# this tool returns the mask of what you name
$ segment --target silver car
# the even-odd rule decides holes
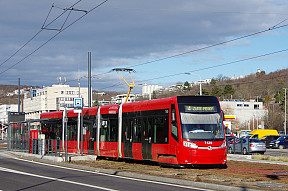
[[[228,150],[230,154],[235,153],[241,153],[246,155],[250,153],[257,153],[264,154],[266,151],[266,144],[263,142],[257,139],[250,139],[247,137],[243,137],[232,141],[231,142],[229,146]]]

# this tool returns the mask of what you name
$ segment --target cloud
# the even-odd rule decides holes
[[[18,76],[35,85],[40,81],[48,86],[56,82],[56,78],[61,75],[70,79],[76,77],[80,74],[85,76],[87,72],[87,52],[92,52],[93,75],[107,72],[116,67],[128,67],[177,54],[220,42],[236,37],[266,29],[284,20],[287,16],[287,2],[282,0],[276,1],[252,1],[246,0],[242,1],[212,0],[196,1],[176,0],[144,1],[124,0],[122,1],[109,1],[102,6],[94,10],[72,25],[19,64],[1,75],[0,83],[14,83]],[[29,0],[25,1],[15,0],[1,2],[0,15],[1,42],[0,47],[0,64],[23,45],[40,30],[52,5],[52,1],[48,0],[36,1]],[[240,41],[185,55],[176,59],[169,59],[164,62],[155,62],[136,67],[138,80],[147,79],[175,72],[187,67],[192,59],[194,66],[208,64],[214,60],[220,61],[226,56],[221,51],[236,48],[250,47],[254,44],[253,39],[245,39]],[[44,30],[12,59],[1,66],[0,72],[8,68],[41,46],[59,31]],[[77,2],[76,0],[62,1],[56,0],[46,23],[53,21],[62,11],[59,7],[66,8]],[[102,1],[98,0],[89,0],[78,3],[74,8],[78,9],[89,10]],[[86,13],[73,10],[65,23],[64,28]],[[70,12],[68,11],[57,20],[50,28],[61,28]],[[103,88],[117,80],[109,75],[101,80]],[[266,35],[275,36],[273,35],[283,36],[287,34],[287,30],[278,30]],[[175,69],[175,64],[169,62],[175,61],[178,65]],[[265,34],[262,39],[265,41]],[[181,81],[181,78],[174,81]],[[161,70],[161,74],[157,71]]]

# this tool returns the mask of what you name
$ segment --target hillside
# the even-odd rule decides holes
[[[18,102],[18,97],[17,95],[11,96],[7,96],[7,93],[12,92],[17,89],[18,89],[18,86],[16,85],[0,85],[0,103],[5,104],[17,104]],[[22,88],[23,88],[23,86],[19,86]]]
[[[222,75],[212,80],[210,84],[203,84],[202,89],[203,95],[213,95],[219,97],[220,101],[226,99],[245,99],[243,100],[254,99],[263,102],[265,107],[269,110],[269,114],[265,120],[265,128],[277,129],[283,131],[284,113],[284,88],[288,88],[288,69],[283,69],[267,74],[263,71],[259,73],[255,74],[251,74],[245,77],[240,79],[232,80]],[[169,91],[164,92],[160,93],[154,92],[152,96],[153,99],[167,97],[185,95],[195,95],[199,94],[199,85],[194,87],[189,87],[183,88],[173,92]],[[0,103],[5,104],[17,104],[18,100],[18,95],[10,96],[11,97],[6,96],[8,92],[12,92],[17,89],[17,86],[9,85],[0,85]],[[110,100],[114,96],[122,93],[116,92],[105,92],[105,95],[100,95],[93,91],[93,100]],[[21,88],[26,87],[30,87],[28,86],[21,86]],[[143,101],[143,98],[138,99]]]
[[[267,74],[263,71],[257,74],[252,74],[245,77],[241,79],[232,80],[227,77],[220,76],[219,78],[213,79],[210,84],[202,84],[202,91],[203,95],[211,95],[219,97],[220,101],[226,99],[242,99],[247,100],[252,99],[260,101],[264,103],[265,108],[267,108],[269,113],[266,119],[264,119],[265,124],[265,128],[274,129],[281,131],[283,131],[284,115],[284,105],[285,101],[284,96],[284,88],[288,88],[288,69],[283,69]],[[197,87],[192,87],[180,89],[175,92],[167,92],[159,94],[154,93],[152,98],[160,98],[173,96],[178,95],[199,95],[199,86],[195,86]]]

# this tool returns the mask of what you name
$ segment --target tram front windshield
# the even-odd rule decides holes
[[[221,114],[216,106],[199,106],[183,105],[180,108],[181,127],[183,140],[184,139],[192,141],[219,141],[224,139],[224,130],[222,122]]]

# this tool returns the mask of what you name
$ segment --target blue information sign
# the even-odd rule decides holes
[[[74,98],[74,107],[82,107],[83,106],[82,99],[83,98]]]

